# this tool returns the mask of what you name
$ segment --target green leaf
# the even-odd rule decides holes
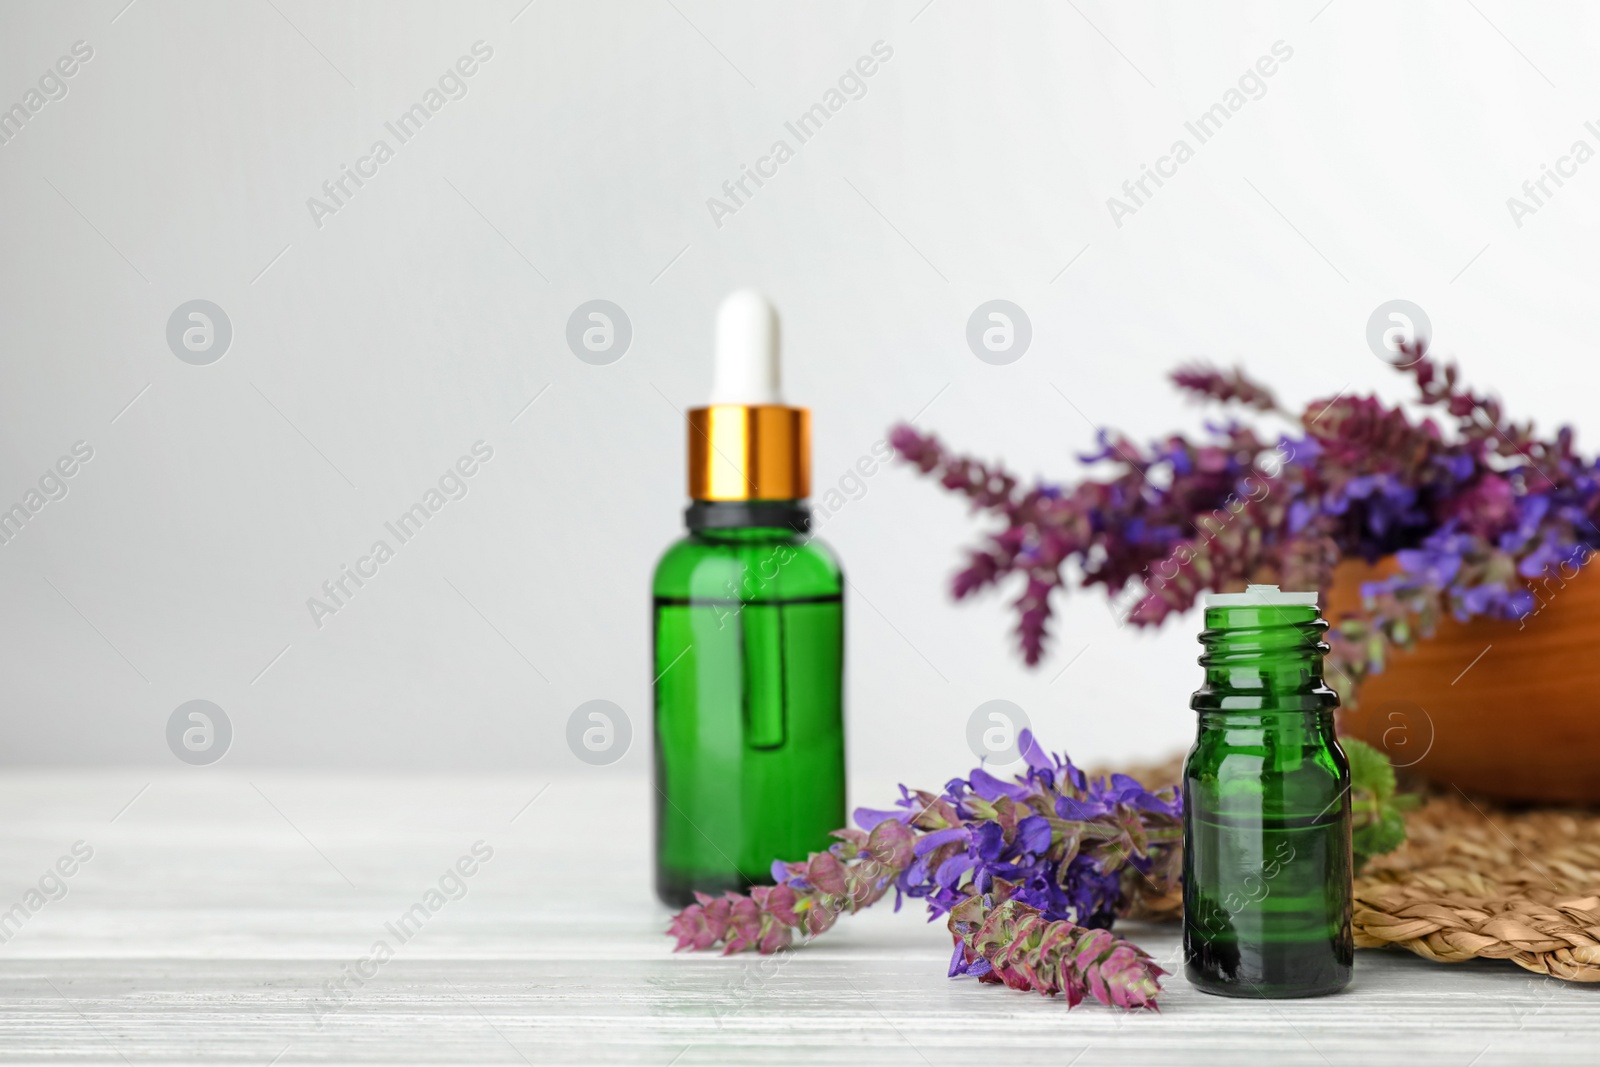
[[[1373,795],[1380,801],[1385,801],[1394,795],[1396,788],[1396,777],[1388,759],[1382,752],[1356,738],[1347,737],[1339,739],[1346,756],[1351,770],[1351,786],[1354,800],[1356,794],[1365,793]]]
[[[1396,777],[1392,766],[1382,752],[1355,738],[1346,737],[1339,740],[1351,770],[1352,848],[1355,869],[1358,873],[1370,858],[1393,851],[1404,842],[1406,835],[1404,812],[1418,806],[1419,798],[1411,794],[1396,794]]]
[[[1390,852],[1404,843],[1406,836],[1404,815],[1392,807],[1378,813],[1377,820],[1355,830],[1352,841],[1357,871],[1372,857]]]

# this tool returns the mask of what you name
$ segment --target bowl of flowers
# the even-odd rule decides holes
[[[1252,582],[1319,591],[1330,626],[1326,676],[1342,695],[1341,730],[1385,750],[1396,764],[1442,784],[1516,800],[1600,801],[1600,655],[1600,586],[1586,568],[1600,544],[1600,465],[1577,451],[1570,427],[1546,436],[1505,416],[1498,399],[1468,389],[1456,368],[1409,346],[1399,362],[1418,392],[1409,406],[1342,394],[1292,411],[1241,371],[1190,365],[1171,374],[1174,386],[1229,413],[1198,439],[1179,433],[1145,445],[1102,429],[1096,451],[1081,458],[1109,470],[1074,482],[1023,484],[1003,467],[951,452],[934,436],[901,424],[890,438],[900,457],[995,521],[951,581],[957,599],[1008,588],[1014,593],[1018,649],[1029,666],[1039,663],[1048,643],[1053,601],[1073,586],[1099,590],[1128,624],[1153,627],[1193,607],[1202,593],[1239,591]]]

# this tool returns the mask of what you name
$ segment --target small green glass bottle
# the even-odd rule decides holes
[[[1348,763],[1336,740],[1333,717],[1339,699],[1320,677],[1327,623],[1319,616],[1315,593],[1283,593],[1274,586],[1250,586],[1245,593],[1209,596],[1201,635],[1205,681],[1190,703],[1199,716],[1198,735],[1184,768],[1184,947],[1187,978],[1203,991],[1228,996],[1259,998],[1307,997],[1336,992],[1350,981],[1353,960],[1351,828]]]
[[[666,551],[654,576],[656,893],[670,907],[693,904],[695,891],[715,894],[770,882],[773,861],[800,859],[833,843],[829,833],[846,824],[843,710],[843,575],[831,552],[809,536],[809,413],[779,400],[776,316],[760,295],[745,291],[729,297],[718,314],[716,383],[709,406],[689,411],[689,534]]]

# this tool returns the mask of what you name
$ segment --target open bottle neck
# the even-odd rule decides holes
[[[1206,608],[1206,627],[1199,637],[1204,650],[1199,660],[1205,672],[1204,684],[1193,696],[1191,707],[1205,715],[1319,714],[1332,712],[1338,705],[1338,698],[1322,677],[1322,664],[1329,647],[1322,639],[1329,627],[1314,605],[1231,605]]]

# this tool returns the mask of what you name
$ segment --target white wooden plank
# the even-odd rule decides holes
[[[67,896],[43,906],[0,950],[0,1062],[443,1062],[709,1064],[860,1062],[883,1064],[1133,1062],[1328,1064],[1397,1062],[1448,1067],[1502,1063],[1591,1063],[1600,1031],[1600,989],[1566,986],[1496,962],[1444,967],[1397,952],[1361,952],[1352,989],[1322,1000],[1263,1003],[1209,998],[1170,976],[1161,1013],[1132,1016],[945,978],[949,936],[912,906],[849,918],[820,942],[778,961],[674,954],[662,933],[668,913],[649,897],[649,783],[599,772],[560,780],[326,775],[247,775],[205,772],[157,776],[14,773],[0,784],[0,909],[17,900],[77,839],[91,843],[95,856],[67,881]],[[495,853],[403,945],[387,928],[480,839]],[[345,1000],[327,1001],[325,988],[381,939],[394,943],[394,955]],[[1176,970],[1177,929],[1128,927],[1126,932]],[[111,818],[149,780],[150,787],[112,823]]]

